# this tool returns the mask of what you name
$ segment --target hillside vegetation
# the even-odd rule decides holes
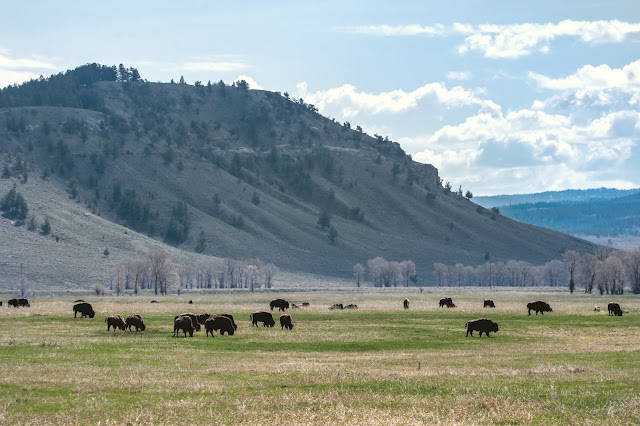
[[[145,82],[134,69],[91,64],[50,77],[0,90],[0,197],[15,185],[27,203],[32,220],[0,219],[2,230],[0,287],[14,287],[21,262],[41,285],[50,275],[61,284],[84,286],[102,276],[114,261],[156,249],[170,251],[179,260],[199,254],[240,259],[257,258],[289,271],[349,277],[355,264],[379,256],[395,261],[412,260],[417,266],[419,283],[429,283],[434,262],[481,264],[489,252],[493,260],[520,259],[539,264],[560,257],[565,250],[592,251],[593,244],[552,231],[521,224],[472,203],[442,183],[434,166],[414,162],[397,144],[381,136],[371,137],[349,123],[339,123],[321,116],[314,106],[280,93],[249,89],[246,82],[178,84]],[[39,228],[47,216],[51,224],[51,234],[43,236]],[[30,221],[38,226],[29,230]]]

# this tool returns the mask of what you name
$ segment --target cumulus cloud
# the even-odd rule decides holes
[[[536,100],[533,104],[533,108],[540,109],[578,107],[589,106],[602,107],[616,105],[638,106],[638,92],[640,88],[640,60],[628,64],[621,68],[613,68],[605,64],[597,66],[585,65],[572,74],[559,78],[553,78],[537,73],[529,72],[529,77],[539,88],[563,92],[544,100]]]
[[[630,23],[617,20],[584,21],[564,20],[556,24],[552,23],[530,23],[506,25],[482,25],[464,28],[465,33],[469,34],[458,48],[458,52],[462,54],[472,51],[479,52],[488,58],[516,58],[534,53],[548,53],[550,49],[550,42],[559,37],[570,37],[579,38],[582,42],[590,44],[607,43],[618,43],[624,41],[630,36],[640,34],[640,23]]]
[[[484,193],[497,193],[547,190],[551,188],[562,189],[573,187],[598,186],[615,183],[619,186],[637,186],[640,179],[640,171],[636,166],[640,153],[640,112],[633,110],[616,111],[584,123],[576,123],[573,117],[533,110],[518,110],[502,115],[478,114],[457,125],[444,126],[432,135],[422,139],[423,147],[412,156],[415,160],[434,164],[445,178],[478,189]],[[498,183],[495,179],[507,179]]]
[[[416,108],[421,101],[444,105],[449,107],[478,106],[483,110],[492,113],[499,113],[500,107],[491,100],[480,98],[476,92],[468,90],[460,86],[456,86],[449,89],[442,83],[430,83],[409,92],[399,89],[387,92],[373,93],[358,91],[355,86],[348,84],[339,87],[321,91],[309,92],[306,82],[301,82],[297,87],[299,96],[304,98],[308,102],[314,104],[321,112],[329,107],[336,107],[340,109],[343,116],[347,118],[356,116],[363,112],[374,114],[389,113],[396,114]]]

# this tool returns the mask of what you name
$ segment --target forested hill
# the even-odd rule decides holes
[[[350,278],[354,265],[380,255],[388,260],[414,260],[421,281],[429,282],[434,262],[480,264],[489,252],[493,261],[514,259],[540,263],[559,257],[566,248],[582,252],[594,249],[590,243],[552,231],[518,223],[474,204],[442,183],[434,166],[414,162],[397,144],[380,135],[369,136],[357,126],[324,118],[315,107],[285,93],[251,90],[244,81],[228,85],[223,82],[155,83],[145,82],[135,69],[89,64],[67,72],[0,90],[0,196],[4,196],[14,185],[29,207],[27,219],[0,218],[3,233],[0,254],[5,282],[17,278],[20,262],[62,281],[76,283],[98,276],[115,261],[158,247],[186,254],[193,253],[240,259],[258,258],[289,270]],[[41,225],[47,218],[52,232],[47,238],[34,231],[32,224]],[[117,234],[121,244],[104,254]]]
[[[501,214],[522,222],[544,227],[575,235],[586,235],[602,237],[613,237],[622,235],[639,236],[640,226],[640,194],[635,194],[612,199],[593,199],[588,201],[578,202],[532,203],[518,204],[500,207]]]
[[[583,202],[593,200],[597,202],[622,197],[640,192],[640,189],[623,190],[610,188],[599,188],[595,189],[575,190],[553,191],[548,191],[539,193],[486,196],[476,196],[473,201],[482,206],[487,208],[508,206],[518,204],[543,203],[556,203]]]

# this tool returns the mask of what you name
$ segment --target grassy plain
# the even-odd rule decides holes
[[[496,423],[555,424],[640,424],[640,298],[629,295],[614,298],[631,313],[622,317],[608,317],[606,312],[593,313],[594,304],[606,308],[607,298],[559,293],[492,292],[458,293],[438,290],[422,293],[401,291],[261,293],[226,293],[159,298],[160,304],[150,304],[151,297],[88,298],[98,313],[94,319],[73,319],[71,298],[35,299],[31,308],[0,308],[0,424],[152,424],[279,424],[414,424],[425,423],[492,424]],[[172,316],[184,312],[233,313],[239,328],[235,336],[205,338],[203,330],[192,338],[172,338]],[[311,307],[291,311],[295,326],[292,332],[250,326],[249,312],[268,309],[268,300],[280,296],[295,302],[310,301]],[[142,314],[148,327],[146,332],[106,332],[105,316],[115,314]],[[465,321],[485,316],[500,324],[500,331],[492,338],[465,337]],[[526,301],[546,299],[556,312],[542,316],[527,316]],[[358,304],[358,311],[330,311],[326,308],[337,302]],[[457,309],[438,309],[439,297],[453,296]],[[495,300],[497,309],[482,309],[483,297]],[[403,297],[411,298],[411,310],[400,308]]]

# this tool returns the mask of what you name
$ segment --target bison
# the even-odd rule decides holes
[[[108,325],[107,331],[109,331],[112,326],[115,332],[117,328],[119,328],[123,331],[125,331],[127,326],[126,325],[124,318],[120,315],[114,315],[106,318],[105,317],[105,321]]]
[[[237,325],[234,320],[234,317],[230,314],[219,314],[216,316],[220,316],[228,318],[231,322],[234,329],[235,330],[237,330]]]
[[[405,298],[403,302],[403,305],[404,309],[409,309],[409,299]]]
[[[545,311],[546,312],[553,312],[553,311],[549,304],[543,301],[537,301],[533,302],[527,303],[528,315],[530,315],[532,310],[536,312],[536,316],[537,315],[539,311],[543,316]]]
[[[594,311],[595,312],[600,312],[601,310],[602,309],[598,306],[595,306]]]
[[[310,303],[308,302],[303,302],[302,305],[302,307],[309,307],[310,305]]]
[[[288,330],[292,330],[293,326],[291,316],[287,314],[284,314],[280,316],[279,320],[281,325],[281,329],[287,328]]]
[[[207,319],[208,319],[213,316],[212,315],[207,313],[202,313],[204,314],[197,315],[196,317],[199,324],[204,325]]]
[[[130,331],[131,331],[131,327],[135,327],[136,328],[136,332],[140,330],[145,332],[146,327],[143,320],[142,316],[136,314],[128,317],[127,318],[125,322],[129,330]]]
[[[0,307],[4,304],[2,303],[4,302],[0,301]]]
[[[160,303],[156,300],[151,300],[150,303]]]
[[[268,327],[266,326],[272,327],[276,324],[271,313],[262,311],[254,312],[250,317],[251,321],[254,326],[258,327],[257,322],[263,322],[263,327]]]
[[[190,300],[189,299],[188,304],[193,304],[193,302],[194,301]]]
[[[13,299],[8,300],[8,302],[7,302],[9,307],[15,307],[15,308],[19,307],[18,299],[13,298]]]
[[[291,309],[299,309],[300,307],[300,306],[294,303],[291,304]]]
[[[83,303],[86,301],[82,299],[76,299],[78,300],[74,300],[73,303]]]
[[[283,299],[274,299],[269,303],[271,311],[273,311],[274,307],[278,307],[279,311],[284,311],[290,307],[289,302]]]
[[[344,309],[358,309],[358,306],[355,304],[349,304],[345,306],[344,305]]]
[[[441,308],[445,306],[448,308],[454,308],[457,306],[453,303],[452,298],[444,298],[439,300],[439,307]]]
[[[201,327],[197,317],[195,314],[189,313],[185,313],[181,314],[174,317],[174,320],[181,316],[186,316],[191,318],[194,329],[198,332],[201,331]]]
[[[210,333],[213,338],[214,336],[213,331],[219,331],[222,336],[225,332],[230,336],[234,335],[235,329],[232,322],[228,317],[224,316],[212,316],[206,320],[205,324],[206,336]]]
[[[25,298],[22,298],[18,299],[18,305],[21,307],[30,307],[30,305],[27,299]]]
[[[495,305],[493,300],[487,299],[488,300],[484,300],[483,304],[483,308],[495,308]]]
[[[339,304],[335,304],[330,307],[329,309],[332,310],[340,310],[344,309],[342,304],[340,302]]]
[[[189,332],[190,337],[193,337],[193,333],[195,329],[191,316],[180,316],[180,315],[174,318],[174,331],[173,336],[178,337],[180,331],[184,331],[184,338]]]
[[[613,303],[613,302],[608,304],[608,312],[609,316],[621,316],[624,314],[623,313],[619,304],[617,303]]]
[[[84,302],[76,304],[73,307],[74,314],[74,318],[76,318],[78,312],[81,313],[81,318],[87,316],[90,318],[94,318],[95,314],[95,312],[93,309],[91,304]]]
[[[467,327],[467,331],[466,338],[470,333],[473,337],[473,331],[479,331],[481,337],[484,332],[488,338],[490,337],[489,332],[499,332],[498,324],[486,318],[481,318],[483,319],[478,319],[467,322],[465,325]]]

